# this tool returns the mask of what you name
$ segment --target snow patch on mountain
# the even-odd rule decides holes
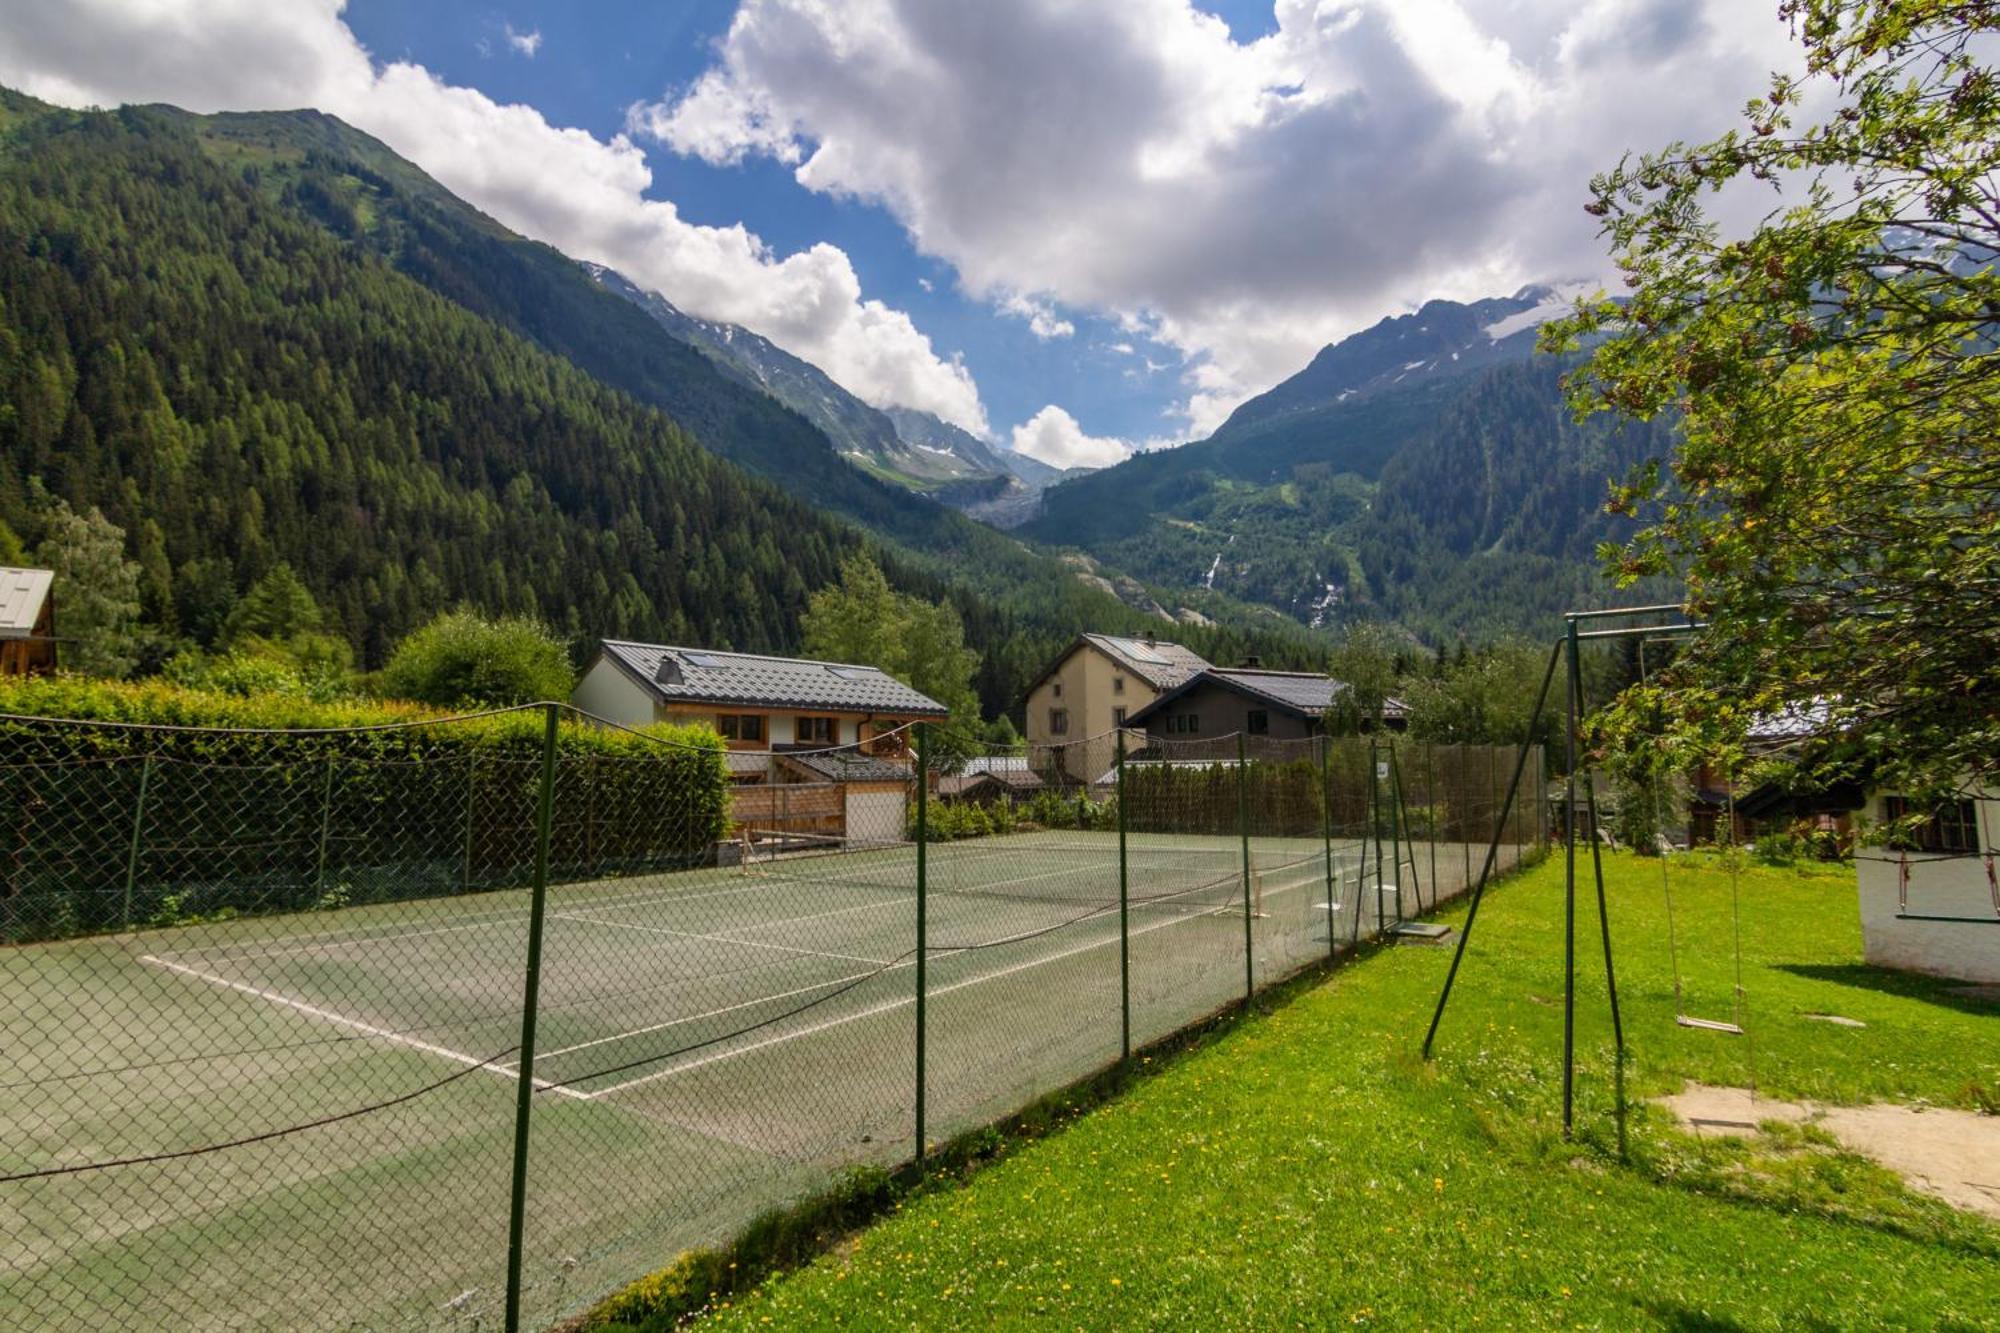
[[[1539,298],[1536,305],[1483,327],[1483,331],[1490,340],[1496,342],[1545,323],[1564,314],[1573,307],[1575,300],[1595,289],[1596,283],[1576,281],[1544,287],[1525,289],[1519,295],[1524,298],[1531,296]]]

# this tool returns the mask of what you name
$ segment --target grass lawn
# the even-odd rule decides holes
[[[1579,1138],[1564,1143],[1560,1127],[1561,861],[1555,858],[1489,896],[1432,1064],[1417,1056],[1423,1029],[1450,954],[1408,945],[1381,952],[1194,1050],[1054,1136],[1018,1147],[965,1182],[936,1182],[834,1254],[734,1298],[709,1316],[711,1323],[927,1327],[1041,1323],[1057,1326],[1668,1326],[1700,1329],[1879,1326],[2000,1329],[2000,1228],[1908,1191],[1892,1176],[1807,1129],[1774,1134],[1755,1146],[1694,1141],[1657,1108],[1635,1105],[1628,1118],[1628,1158],[1618,1156],[1612,1052],[1595,918],[1587,891],[1580,902]],[[1658,862],[1617,856],[1607,862],[1632,1099],[1677,1089],[1685,1079],[1755,1086],[1767,1095],[1849,1103],[1879,1099],[2000,1111],[2000,1011],[1862,964],[1852,870],[1744,869],[1740,882],[1750,1034],[1747,1038],[1677,1028]],[[1690,1012],[1726,1018],[1730,999],[1730,877],[1712,857],[1675,862],[1677,922]],[[1867,1024],[1855,1029],[1811,1020],[1807,1013],[1836,1013]]]

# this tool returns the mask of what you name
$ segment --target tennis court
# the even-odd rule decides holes
[[[16,900],[14,920],[159,920],[176,904],[176,924],[0,947],[0,1177],[0,1325],[99,1329],[118,1310],[185,1327],[493,1327],[503,1300],[531,896],[502,886],[350,905],[346,886],[448,884],[478,872],[512,877],[531,839],[500,843],[488,871],[486,812],[533,810],[515,800],[533,766],[470,768],[425,755],[419,764],[378,763],[347,802],[323,757],[242,770],[156,761],[153,790],[188,794],[145,828],[152,861],[141,859],[135,820],[64,822],[68,841],[34,843],[42,895]],[[553,872],[544,915],[525,1216],[523,1306],[527,1324],[549,1323],[696,1245],[723,1242],[758,1213],[821,1187],[848,1165],[906,1163],[917,1149],[919,942],[916,845],[752,835],[746,863],[578,874],[584,852],[612,862],[632,855],[606,831],[609,766],[586,759],[558,772],[555,841],[576,856]],[[1261,806],[1230,798],[1236,774],[1177,769],[1172,790],[1130,812],[1152,826],[1123,838],[1113,829],[1043,827],[927,844],[922,963],[925,1138],[936,1143],[1117,1062],[1127,1044],[1153,1042],[1372,933],[1402,910],[1412,916],[1460,890],[1487,849],[1458,839],[1392,848],[1335,833],[1224,832],[1234,822],[1297,830],[1321,821],[1315,799],[1270,785]],[[38,818],[81,808],[142,809],[145,778],[88,759],[48,769]],[[190,914],[186,904],[242,902],[242,885],[312,910]],[[251,817],[288,809],[301,837]]]

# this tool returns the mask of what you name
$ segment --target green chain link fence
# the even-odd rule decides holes
[[[1105,737],[934,757],[920,728],[892,731],[860,745],[745,753],[610,728],[558,705],[344,731],[256,733],[0,717],[0,1286],[0,1327],[502,1328],[544,1326],[858,1165],[899,1166],[1466,891],[1491,849],[1506,870],[1543,836],[1538,762],[1510,819],[1496,827],[1513,749],[1361,739]]]

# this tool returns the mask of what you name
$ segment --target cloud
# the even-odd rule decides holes
[[[525,32],[518,31],[508,22],[504,27],[506,40],[515,51],[531,59],[536,55],[543,42],[543,37],[538,29]]]
[[[1555,275],[1594,276],[1607,268],[1593,222],[1582,213],[1588,178],[1626,151],[1717,132],[1793,51],[1774,4],[1727,0],[1275,0],[1276,32],[1245,44],[1188,0],[985,0],[975,7],[896,0],[744,0],[709,70],[680,92],[633,112],[634,131],[713,163],[764,157],[790,166],[804,187],[889,208],[923,252],[954,265],[966,290],[1008,312],[1028,292],[1047,307],[1102,312],[1185,355],[1183,418],[1197,433],[1215,425],[1242,398],[1299,369],[1323,343],[1432,296],[1482,297]]]
[[[1029,420],[1013,428],[1011,444],[1014,451],[1058,467],[1106,467],[1123,460],[1134,450],[1120,439],[1088,436],[1076,420],[1060,406],[1051,404],[1044,407]]]
[[[162,100],[197,111],[318,107],[372,134],[503,224],[574,256],[611,265],[697,316],[744,324],[808,360],[869,402],[922,408],[983,436],[989,429],[974,379],[959,360],[940,356],[906,313],[865,295],[847,254],[828,243],[780,256],[743,226],[705,227],[683,220],[673,202],[644,197],[653,180],[642,150],[623,134],[607,140],[550,124],[531,106],[499,104],[474,89],[447,84],[418,64],[376,64],[341,20],[342,0],[212,0],[174,5],[147,0],[71,0],[63,5],[0,5],[0,82],[69,106]]]
[[[1072,337],[1075,331],[1074,324],[1059,315],[1047,300],[1014,294],[1001,299],[998,307],[1005,313],[1026,320],[1034,337],[1043,341]]]

